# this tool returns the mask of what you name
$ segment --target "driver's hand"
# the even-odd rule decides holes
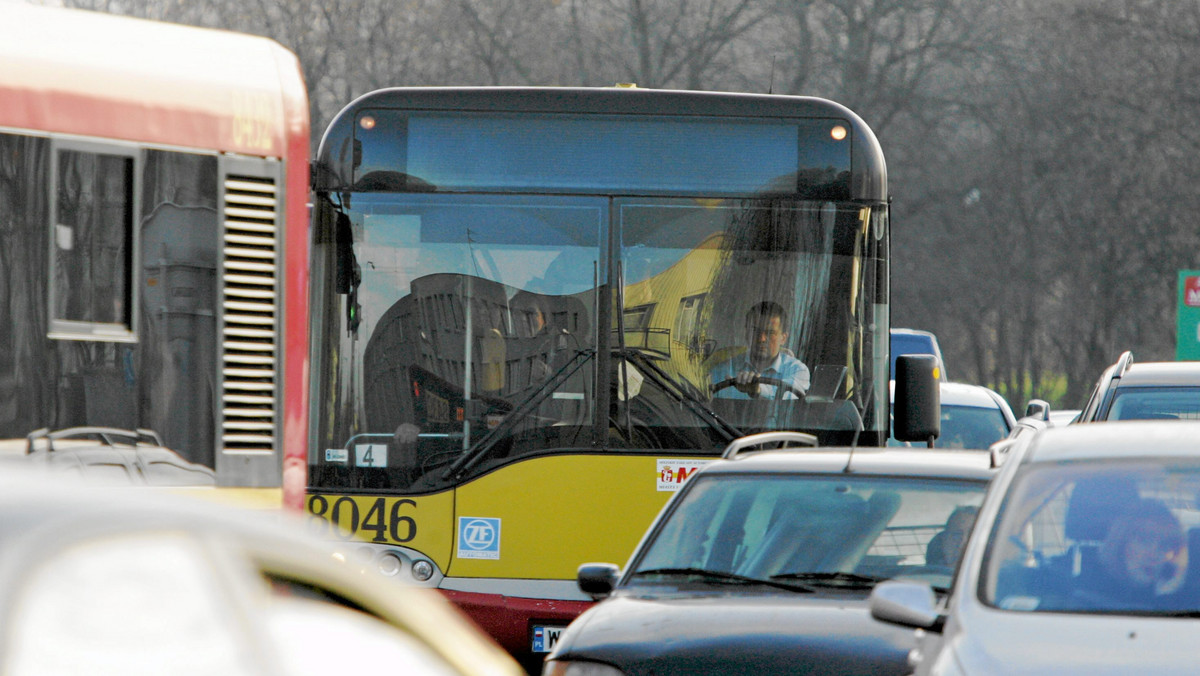
[[[736,376],[735,387],[740,391],[752,397],[759,397],[760,386],[758,380],[758,373],[751,370],[742,370]]]

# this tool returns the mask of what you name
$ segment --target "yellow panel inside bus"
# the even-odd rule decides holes
[[[711,458],[673,458],[606,454],[548,456],[533,458],[499,469],[457,488],[456,549],[446,574],[457,577],[548,579],[574,579],[580,563],[600,561],[623,564],[682,478]],[[474,552],[463,545],[472,523],[495,528],[494,539]]]

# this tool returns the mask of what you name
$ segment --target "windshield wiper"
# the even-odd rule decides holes
[[[652,575],[676,575],[701,577],[711,581],[718,581],[730,583],[764,585],[798,592],[813,593],[812,589],[804,585],[794,584],[772,579],[762,579],[726,572],[693,567],[663,567],[636,571],[632,573],[633,578]]]
[[[501,422],[465,451],[462,457],[445,471],[442,476],[444,480],[468,470],[483,458],[530,411],[534,409],[544,401],[595,355],[595,350],[588,349],[575,351],[567,362],[511,409]]]
[[[744,436],[743,432],[723,419],[683,384],[671,376],[655,363],[639,348],[621,348],[613,352],[630,362],[635,362],[646,374],[650,379],[678,401],[688,406],[696,417],[708,424],[724,437],[727,442]]]
[[[795,572],[773,575],[769,578],[772,580],[795,580],[812,585],[850,589],[871,589],[878,583],[890,579],[885,577],[871,576],[845,572]]]

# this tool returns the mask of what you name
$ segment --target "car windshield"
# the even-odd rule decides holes
[[[1010,432],[1007,421],[1001,409],[975,406],[948,405],[943,404],[941,408],[941,433],[934,443],[934,448],[974,449],[986,449],[993,443],[1006,437]],[[901,442],[892,437],[888,441],[888,446],[914,446],[912,442]]]
[[[969,449],[985,449],[991,444],[1007,436],[1009,429],[1006,418],[999,408],[986,408],[982,407],[943,405],[941,412],[941,434],[935,443],[935,447]]]
[[[1186,614],[1200,612],[1200,551],[1189,562],[1188,547],[1200,547],[1200,508],[1196,505],[1200,485],[1200,460],[1146,457],[1133,460],[1050,463],[1023,468],[1015,478],[1004,501],[988,547],[981,590],[984,603],[1011,611],[1146,614]]]
[[[936,587],[946,587],[957,561],[963,537],[971,525],[987,484],[982,481],[835,474],[831,475],[798,475],[697,476],[631,567],[631,583],[690,582],[708,583],[714,573],[772,582],[794,581],[808,587],[838,587],[867,591],[875,581],[900,576],[921,577]]]
[[[1127,387],[1117,388],[1108,417],[1111,420],[1184,419],[1200,419],[1200,387]]]

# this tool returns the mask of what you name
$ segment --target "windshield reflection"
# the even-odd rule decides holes
[[[312,470],[319,486],[432,489],[520,456],[576,448],[653,450],[673,449],[714,455],[732,439],[758,430],[797,429],[815,432],[826,443],[849,443],[878,418],[882,401],[871,369],[874,335],[857,332],[870,322],[877,272],[854,237],[841,244],[836,232],[867,233],[872,211],[861,206],[783,197],[751,200],[515,195],[366,194],[353,197],[354,209],[338,214],[332,259],[343,320],[320,330],[343,329],[320,385],[332,408],[321,415],[324,456]],[[859,300],[847,315],[844,297]]]
[[[939,588],[947,585],[961,550],[961,544],[944,548],[946,533],[964,525],[969,529],[986,487],[983,482],[839,476],[695,477],[687,495],[681,500],[632,567],[632,579],[644,582],[681,581],[659,571],[704,571],[714,574],[729,574],[757,580],[863,591],[879,580],[900,576],[923,577]],[[970,515],[964,523],[954,522],[959,514]]]

